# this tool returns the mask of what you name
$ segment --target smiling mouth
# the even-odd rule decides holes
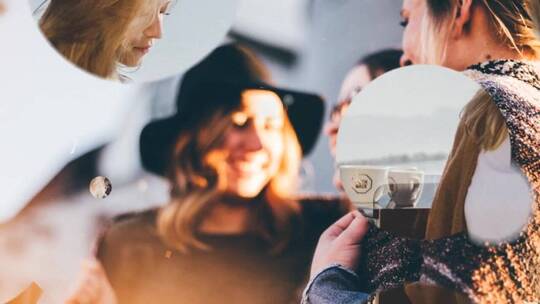
[[[236,163],[231,166],[231,169],[241,176],[248,176],[256,174],[258,174],[264,171],[264,166],[250,164],[248,163]]]

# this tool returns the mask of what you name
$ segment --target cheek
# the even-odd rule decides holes
[[[233,130],[229,130],[226,134],[222,143],[221,142],[221,147],[226,150],[231,151],[235,151],[242,142],[243,139],[245,139],[244,137]]]
[[[145,14],[137,16],[136,18],[131,21],[126,36],[130,41],[135,41],[142,37],[144,32],[146,28],[148,28],[151,23],[152,19],[153,18],[151,14],[145,13]]]
[[[285,152],[284,149],[285,146],[284,141],[282,136],[276,136],[273,141],[272,144],[267,145],[267,150],[269,154],[270,160],[270,166],[273,173],[277,171],[278,170],[280,166]]]
[[[408,25],[403,34],[403,45],[402,45],[405,56],[414,63],[419,63],[421,49],[420,38],[420,26],[418,22],[412,23]]]
[[[138,65],[141,58],[140,54],[133,49],[134,44],[134,40],[132,36],[134,34],[131,34],[127,33],[126,38],[123,43],[118,55],[118,61],[123,64],[129,67],[137,66]]]

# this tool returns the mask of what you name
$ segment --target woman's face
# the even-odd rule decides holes
[[[403,48],[404,54],[401,60],[401,65],[414,64],[437,64],[458,71],[466,70],[469,65],[491,59],[491,52],[497,52],[501,58],[512,58],[515,54],[505,50],[501,53],[499,38],[493,36],[493,31],[489,23],[489,18],[484,10],[475,5],[474,1],[467,2],[468,5],[462,4],[459,8],[456,19],[451,24],[443,25],[441,29],[437,31],[436,36],[434,43],[442,43],[443,47],[437,48],[437,44],[428,46],[441,52],[429,59],[424,59],[421,55],[421,31],[423,19],[428,9],[427,0],[404,0],[401,15],[404,29],[403,38]],[[437,62],[426,62],[426,60],[434,60]],[[426,22],[426,26],[430,26],[430,22]],[[438,22],[445,23],[443,19]]]
[[[242,92],[242,108],[232,114],[233,127],[227,132],[223,148],[227,153],[226,163],[227,177],[227,193],[245,198],[251,198],[257,196],[277,172],[281,163],[284,151],[284,139],[285,113],[282,103],[278,95],[271,91],[250,89]]]
[[[403,66],[411,64],[422,64],[421,59],[421,45],[420,41],[422,20],[426,6],[426,0],[404,0],[401,12],[401,24],[404,29],[402,43],[404,53],[401,59],[401,65]]]
[[[338,102],[331,113],[330,119],[326,124],[324,129],[326,134],[329,138],[329,146],[331,154],[335,157],[336,153],[337,135],[342,117],[352,99],[361,89],[369,84],[372,80],[368,67],[363,64],[355,67],[348,73],[343,82],[340,90]]]
[[[141,64],[143,58],[152,48],[155,39],[160,39],[162,36],[162,28],[163,16],[168,14],[172,4],[171,0],[155,0],[157,3],[157,7],[150,9],[147,14],[135,17],[126,36],[125,44],[119,59],[120,63],[130,67],[135,67]]]

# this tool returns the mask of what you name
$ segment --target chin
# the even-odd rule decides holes
[[[129,56],[129,57],[122,60],[119,62],[125,66],[134,68],[139,66],[142,64],[142,60],[143,61],[141,56],[137,56],[133,55],[134,56]]]
[[[137,61],[125,63],[122,63],[126,66],[131,68],[135,68],[140,66],[142,62],[142,60]]]
[[[258,196],[263,190],[266,183],[252,182],[248,182],[244,183],[240,183],[234,186],[231,192],[236,194],[238,197],[245,198],[254,198]]]
[[[257,197],[261,192],[262,189],[258,191],[254,191],[250,189],[248,190],[241,190],[235,191],[236,195],[239,197],[249,199]]]

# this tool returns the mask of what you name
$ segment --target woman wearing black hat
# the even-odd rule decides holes
[[[141,153],[143,164],[148,170],[167,176],[172,186],[170,203],[161,209],[120,217],[99,242],[98,258],[102,264],[92,264],[71,303],[78,303],[83,299],[91,303],[101,303],[98,297],[114,299],[108,280],[113,289],[117,303],[297,303],[302,285],[307,277],[310,261],[318,236],[328,225],[351,209],[348,203],[326,199],[294,199],[301,157],[313,147],[321,126],[323,103],[318,96],[274,88],[266,83],[268,73],[254,55],[245,49],[233,44],[220,47],[184,76],[177,100],[179,111],[175,116],[149,124],[141,133]]]

